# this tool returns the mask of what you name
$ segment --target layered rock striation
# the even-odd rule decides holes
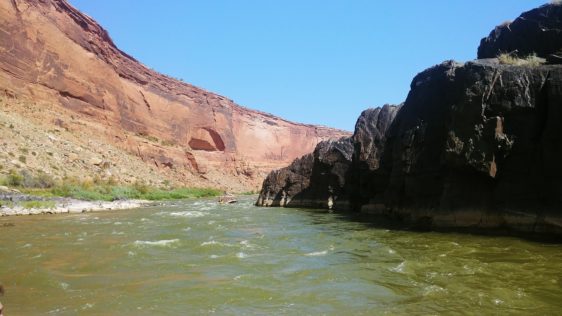
[[[443,229],[561,236],[562,232],[562,142],[562,65],[551,64],[518,66],[501,64],[496,58],[471,61],[464,64],[448,61],[423,71],[413,79],[408,97],[401,107],[385,107],[363,112],[357,123],[355,133],[352,138],[354,150],[341,190],[348,198],[348,203],[334,204],[334,209],[358,211],[369,214],[374,218],[424,229]],[[562,25],[562,12],[557,5],[547,5],[536,10],[549,13],[536,19],[552,19],[553,12],[558,12],[558,26]],[[265,181],[260,199],[266,191],[271,196],[275,195],[275,185]],[[310,179],[308,186],[317,185],[307,170],[300,170],[300,174]],[[298,190],[291,192],[292,196],[299,196]],[[316,166],[313,162],[308,164],[313,170]],[[523,47],[518,41],[513,47]],[[295,200],[294,206],[302,206]],[[535,21],[541,25],[547,22]]]
[[[262,173],[287,164],[295,158],[313,150],[319,141],[350,135],[346,132],[324,127],[293,123],[271,115],[242,107],[226,98],[153,71],[117,48],[106,31],[92,19],[75,9],[64,0],[8,0],[0,2],[0,94],[7,99],[27,100],[58,111],[60,115],[44,118],[67,128],[84,131],[126,151],[158,170],[169,170],[185,182],[197,180],[202,184],[229,188],[250,189],[262,180]],[[22,110],[13,106],[14,111]]]

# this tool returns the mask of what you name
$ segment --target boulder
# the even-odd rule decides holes
[[[559,63],[560,59],[550,55],[560,55],[562,48],[562,4],[551,3],[521,14],[517,19],[512,22],[507,22],[498,26],[486,37],[482,39],[478,51],[478,58],[480,59],[497,57],[500,53],[513,53],[518,56],[523,57],[534,54],[555,63]]]
[[[347,198],[344,189],[347,172],[351,164],[353,149],[352,142],[348,136],[334,141],[324,141],[318,144],[313,152],[295,160],[290,166],[272,172],[265,178],[256,206],[274,206],[320,208],[332,208],[336,203],[347,204]]]

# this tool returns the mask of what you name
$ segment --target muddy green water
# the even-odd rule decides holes
[[[264,315],[300,315],[343,314],[351,315],[460,314],[517,314],[554,315],[562,313],[562,246],[517,239],[454,234],[389,231],[334,214],[310,210],[252,207],[253,197],[248,197],[237,205],[221,206],[210,200],[185,201],[138,210],[56,216],[33,216],[0,218],[0,281],[6,288],[6,296],[1,299],[6,308],[6,315]]]

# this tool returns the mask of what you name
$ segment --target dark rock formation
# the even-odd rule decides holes
[[[443,229],[562,236],[562,106],[562,65],[503,65],[496,59],[482,59],[464,64],[448,61],[423,71],[414,78],[407,99],[401,107],[391,106],[364,111],[358,121],[352,141],[354,149],[351,161],[346,169],[345,183],[337,187],[337,193],[348,203],[335,203],[332,207],[338,210],[354,210],[370,214],[374,218],[424,229]],[[522,55],[534,52],[543,57],[559,49],[562,26],[562,6],[547,5],[525,13],[512,24],[494,32],[480,47],[479,57],[494,57],[499,51],[518,50]],[[319,145],[313,156],[306,156],[288,168],[272,173],[265,183],[258,205],[309,206],[311,200],[326,199],[326,178],[328,165],[319,163]],[[275,203],[287,196],[292,197],[289,203]],[[300,200],[295,196],[307,196]]]
[[[507,22],[498,26],[492,31],[488,37],[482,39],[478,51],[478,58],[480,59],[497,57],[501,53],[509,53],[513,52],[519,56],[526,56],[534,53],[538,56],[552,60],[551,55],[560,55],[562,48],[562,5],[558,4],[548,4],[524,13],[512,22]]]
[[[411,85],[411,90],[402,108],[391,106],[364,111],[357,123],[353,141],[352,163],[346,155],[345,146],[333,146],[340,143],[326,142],[319,145],[313,153],[294,162],[290,167],[273,172],[265,181],[258,205],[308,207],[328,207],[329,196],[338,196],[332,208],[339,210],[353,209],[417,227],[430,229],[447,228],[476,230],[499,229],[517,232],[544,234],[562,234],[562,168],[560,162],[562,158],[562,65],[545,65],[533,68],[529,67],[501,65],[495,60],[482,60],[462,64],[449,61],[431,68],[417,75]]]
[[[494,61],[486,60],[462,64],[447,62],[424,71],[414,78],[408,98],[395,120],[386,144],[389,155],[383,155],[378,173],[387,177],[387,185],[375,188],[369,203],[362,206],[361,211],[389,216],[407,223],[430,228],[447,227],[485,229],[491,227],[503,227],[514,231],[545,233],[562,233],[562,222],[560,218],[562,206],[562,169],[559,163],[562,158],[562,107],[562,90],[562,66],[550,65],[533,68],[501,65]]]
[[[368,201],[376,187],[385,186],[379,181],[385,181],[384,177],[382,177],[374,171],[379,169],[379,163],[385,151],[387,132],[391,125],[401,106],[389,105],[385,105],[381,108],[374,108],[368,109],[362,112],[356,123],[354,134],[352,138],[354,145],[354,150],[352,160],[352,167],[347,177],[347,191],[350,197],[352,207],[356,208]]]
[[[361,205],[360,201],[367,202],[377,183],[375,180],[380,178],[372,172],[378,169],[380,160],[386,140],[386,133],[398,111],[399,106],[386,105],[381,108],[374,108],[363,111],[356,124],[355,132],[352,138],[343,138],[338,141],[326,141],[319,144],[313,153],[297,159],[288,167],[272,172],[265,180],[257,205],[266,206],[310,207],[319,208],[335,208],[341,210],[349,210],[355,205]]]
[[[288,167],[271,172],[264,181],[256,206],[275,206],[321,208],[331,208],[336,204],[347,205],[347,197],[343,189],[345,184],[345,177],[350,166],[353,149],[351,138],[342,138],[336,141],[323,141],[316,146],[314,152],[297,159]]]

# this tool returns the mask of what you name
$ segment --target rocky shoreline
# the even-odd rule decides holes
[[[120,210],[138,208],[152,204],[154,203],[150,201],[136,200],[110,201],[85,201],[69,199],[57,204],[52,208],[25,208],[21,206],[11,207],[0,207],[0,216],[36,215],[43,214],[70,214],[90,212]]]
[[[0,217],[7,216],[50,214],[71,214],[89,212],[119,210],[138,208],[154,204],[154,201],[138,200],[95,201],[87,201],[68,198],[44,198],[20,193],[16,190],[8,190],[4,189],[0,196],[0,212]],[[22,204],[22,202],[38,202],[34,205],[28,206]]]

